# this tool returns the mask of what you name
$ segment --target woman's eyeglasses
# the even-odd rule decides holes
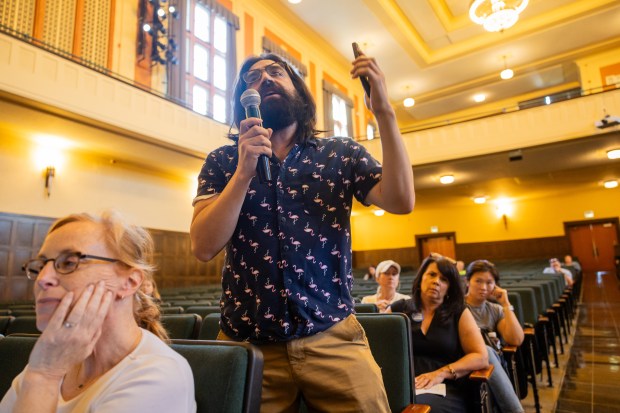
[[[50,261],[52,261],[55,269],[59,274],[69,274],[77,270],[80,263],[84,260],[96,260],[108,262],[119,262],[120,260],[116,259],[85,254],[78,252],[65,252],[60,254],[55,258],[37,258],[29,260],[22,266],[22,270],[26,272],[27,279],[35,280],[45,265]]]
[[[242,79],[245,81],[246,85],[252,84],[258,81],[262,76],[262,72],[264,71],[272,77],[275,78],[282,78],[286,76],[286,70],[279,62],[275,62],[262,68],[251,70],[247,72],[242,75]]]

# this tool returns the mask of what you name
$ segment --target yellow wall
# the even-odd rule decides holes
[[[504,226],[503,220],[497,216],[495,204],[491,202],[481,205],[476,205],[470,200],[449,202],[442,204],[423,201],[423,195],[418,194],[418,202],[412,214],[402,216],[386,214],[381,217],[374,216],[369,209],[357,205],[354,209],[356,214],[352,219],[353,250],[366,250],[400,248],[415,246],[415,235],[431,233],[430,226],[437,226],[439,232],[455,232],[457,243],[491,242],[496,241],[558,236],[565,236],[563,222],[584,220],[584,211],[594,211],[594,218],[618,217],[620,213],[620,188],[606,189],[595,184],[590,184],[564,192],[549,192],[530,199],[512,199],[513,211],[507,217],[507,230]]]
[[[0,155],[0,211],[10,213],[49,217],[58,217],[77,212],[97,213],[109,208],[113,208],[121,212],[132,223],[153,228],[188,232],[192,213],[191,201],[195,192],[195,180],[180,178],[138,168],[134,165],[112,164],[109,158],[93,155],[76,149],[66,148],[60,151],[62,155],[52,182],[50,198],[46,196],[44,189],[44,163],[39,164],[35,158],[40,146],[33,140],[3,134]]]
[[[597,89],[603,87],[603,81],[600,70],[603,67],[620,63],[620,47],[611,51],[590,56],[577,60],[576,62],[580,72],[582,88],[586,92],[591,89]]]

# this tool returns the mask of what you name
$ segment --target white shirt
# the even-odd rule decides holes
[[[380,296],[380,295],[381,294],[377,293],[375,294],[370,296],[366,296],[362,298],[362,303],[376,303]],[[411,297],[407,295],[396,292],[393,298],[393,299],[389,301],[389,304],[402,299],[410,299]]]
[[[56,413],[120,413],[124,412],[131,413],[141,412],[158,413],[196,413],[193,373],[186,359],[153,334],[143,329],[141,341],[135,349],[115,366],[95,381],[82,393],[70,400],[64,400],[60,393]],[[22,383],[23,371],[14,380],[10,389],[0,403],[0,413],[11,413]]]

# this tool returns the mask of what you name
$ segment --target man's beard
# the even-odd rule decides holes
[[[265,92],[276,92],[279,94],[279,98],[268,99],[262,102],[260,107],[263,123],[263,127],[272,129],[276,131],[286,128],[295,122],[302,121],[306,105],[298,93],[291,94],[277,85],[273,84],[266,87],[264,92],[261,87],[261,95],[264,96]]]

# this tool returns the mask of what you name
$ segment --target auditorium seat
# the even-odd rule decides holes
[[[194,339],[198,337],[198,333],[203,319],[198,314],[163,314],[161,317],[161,321],[168,333],[171,339]]]
[[[411,326],[408,317],[402,313],[386,314],[379,314],[366,313],[355,315],[365,331],[373,356],[377,363],[381,367],[384,384],[392,412],[402,412],[415,402],[415,396],[413,391],[415,375],[413,365],[413,357],[411,342]]]
[[[357,314],[364,313],[379,313],[377,305],[373,303],[356,303],[354,307]]]
[[[19,317],[15,317],[12,321],[8,326],[6,331],[6,335],[18,333],[27,334],[40,334],[40,331],[36,327],[36,316],[23,316]]]
[[[0,363],[2,374],[0,374],[0,392],[1,398],[10,388],[13,380],[24,368],[28,362],[29,356],[38,336],[8,336],[0,339]]]
[[[171,347],[188,360],[194,376],[195,397],[197,404],[197,413],[221,412],[226,413],[258,413],[260,408],[263,362],[262,354],[258,348],[247,343],[222,342],[190,340],[173,340]],[[26,366],[31,351],[38,336],[9,336],[0,339],[0,363],[2,370],[0,377],[0,394],[6,394],[13,380]]]
[[[160,310],[161,314],[181,314],[185,312],[183,307],[179,306],[168,306],[164,307],[160,307]]]
[[[10,316],[0,316],[0,334],[5,335],[9,324],[13,321],[14,317]]]
[[[199,315],[204,319],[208,314],[215,313],[220,314],[221,310],[219,306],[212,306],[214,305],[207,306],[199,305],[201,306],[195,305],[197,306],[190,306],[185,309],[186,314],[187,313],[194,313]]]
[[[195,394],[197,405],[197,413],[217,412],[228,413],[258,413],[260,409],[260,404],[262,385],[263,361],[262,352],[255,346],[248,343],[221,341],[189,340],[173,340],[171,347],[187,359],[194,375]]]
[[[198,337],[198,339],[203,340],[216,340],[217,336],[220,329],[219,327],[220,313],[210,313],[204,317]]]

